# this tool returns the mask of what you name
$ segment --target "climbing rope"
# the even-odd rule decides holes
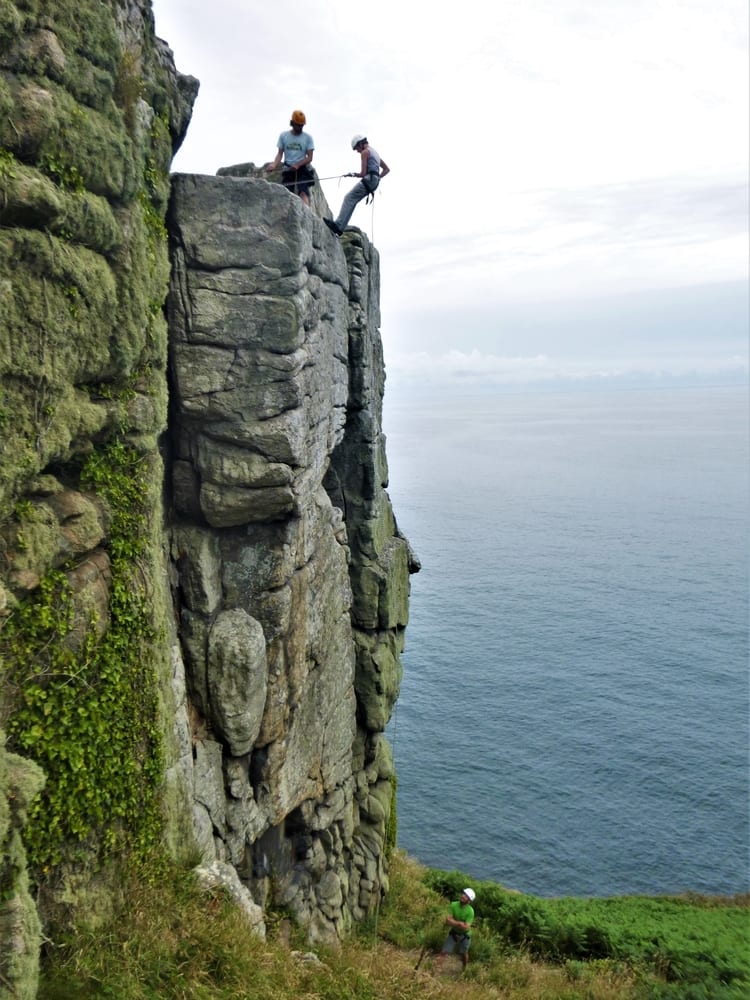
[[[339,175],[333,175],[326,177],[316,177],[315,180],[319,182],[334,179],[338,179],[339,181],[343,178],[357,176],[356,174],[346,173]],[[295,180],[290,182],[279,182],[281,186],[292,187],[296,186],[300,182]]]
[[[338,175],[332,175],[325,177],[316,177],[313,183],[336,179],[339,181],[339,186],[342,179],[347,178],[360,178],[360,174],[349,172]],[[370,241],[374,246],[374,216],[375,200],[374,196],[375,192],[372,192],[368,197],[367,201],[369,201],[371,208]],[[285,187],[296,189],[300,182],[296,180],[288,182],[276,182]]]

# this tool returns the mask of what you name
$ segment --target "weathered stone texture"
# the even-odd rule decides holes
[[[408,573],[417,569],[390,509],[381,414],[384,374],[380,336],[378,255],[357,230],[336,241],[322,222],[328,208],[318,187],[310,209],[253,164],[228,169],[216,177],[168,176],[171,159],[186,131],[198,82],[176,72],[170,50],[155,37],[149,0],[66,0],[46,5],[17,0],[0,5],[0,625],[42,591],[53,570],[62,574],[72,607],[65,635],[53,635],[67,657],[106,646],[116,623],[114,596],[124,580],[149,601],[147,680],[163,724],[165,842],[179,860],[202,853],[201,879],[228,886],[261,936],[266,905],[284,906],[313,940],[334,941],[376,907],[388,883],[386,839],[392,805],[393,763],[383,732],[398,693],[408,602]],[[0,883],[13,889],[0,913],[0,976],[21,996],[33,996],[40,935],[19,838],[25,805],[41,781],[37,768],[8,753],[0,740]],[[95,924],[117,895],[117,858],[94,873],[81,858],[96,850],[98,830],[90,829],[86,843],[59,844],[63,860],[48,877],[36,871],[40,915],[51,928],[70,925],[83,912]],[[114,494],[96,495],[81,466],[112,439],[135,454],[146,501],[137,533],[145,546],[124,575],[115,551],[113,527],[128,505]],[[11,685],[0,676],[0,724],[11,719],[21,686],[39,680],[19,672]],[[162,310],[169,280],[169,330]],[[148,765],[131,754],[122,766]]]
[[[154,629],[167,638],[151,651],[152,683],[163,699],[168,781],[165,790],[166,836],[177,855],[185,853],[191,774],[179,765],[180,723],[174,723],[176,746],[172,752],[172,665],[160,502],[162,471],[157,442],[167,420],[167,335],[162,311],[170,271],[164,221],[169,188],[169,166],[190,119],[198,81],[177,74],[169,49],[155,38],[150,0],[59,0],[55,4],[17,0],[0,4],[0,628],[26,599],[34,599],[51,570],[63,573],[73,610],[59,644],[73,654],[95,647],[111,627],[111,580],[110,528],[118,509],[97,499],[80,479],[84,458],[111,436],[121,435],[139,456],[151,503],[144,530],[149,536],[133,579],[150,595]],[[28,996],[39,949],[38,916],[28,911],[17,817],[0,831],[0,865],[4,915],[0,922],[0,995],[9,982],[12,996]],[[49,936],[51,911],[61,904],[65,923],[83,909],[91,917],[96,905],[82,886],[95,881],[105,902],[115,894],[104,872],[95,877],[84,865],[50,872],[47,886],[38,870],[35,891]],[[45,684],[42,666],[19,671],[10,684],[5,671],[19,652],[0,648],[0,724],[11,721],[22,684]],[[26,794],[22,768],[34,774],[33,764],[5,751],[5,734],[0,742],[0,814],[8,798],[19,811]],[[185,697],[181,741],[188,745]]]
[[[0,286],[0,420],[3,430],[0,510],[5,511],[26,491],[30,478],[53,462],[69,462],[85,450],[93,435],[101,435],[123,418],[111,392],[147,364],[163,372],[166,330],[158,311],[164,297],[168,262],[158,234],[168,194],[170,160],[187,127],[198,82],[177,75],[168,49],[153,36],[153,18],[148,0],[121,3],[67,2],[44,6],[19,1],[4,6],[0,32]],[[163,399],[142,431],[152,443],[165,418]],[[111,390],[104,394],[95,390],[104,382]]]
[[[44,785],[44,774],[33,762],[5,751],[5,735],[0,729],[0,884],[4,888],[0,897],[0,995],[25,1000],[32,1000],[36,995],[38,980],[38,959],[41,942],[41,924],[30,891],[21,832],[27,820],[28,807]]]
[[[384,375],[379,332],[378,255],[360,233],[335,242],[316,212],[251,168],[231,168],[216,177],[178,176],[174,178],[170,217],[173,251],[169,313],[174,394],[173,537],[189,694],[206,727],[193,752],[203,794],[198,835],[208,855],[232,861],[261,903],[272,893],[314,939],[333,940],[375,906],[387,884],[385,838],[392,800],[392,761],[379,744],[399,688],[401,651],[408,610],[409,551],[397,530],[387,495],[381,412]]]

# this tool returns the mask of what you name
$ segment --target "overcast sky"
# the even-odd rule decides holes
[[[471,0],[443,8],[400,0],[364,4],[343,0],[279,0],[267,4],[235,0],[153,0],[157,33],[173,48],[177,68],[202,82],[187,138],[172,167],[176,171],[213,174],[227,164],[269,161],[294,107],[304,110],[316,147],[314,163],[334,214],[352,181],[337,176],[358,167],[349,143],[352,133],[364,132],[392,169],[374,201],[374,211],[360,203],[351,221],[371,235],[381,254],[383,335],[390,375],[460,374],[508,381],[599,373],[747,371],[748,193],[748,6],[745,0]]]

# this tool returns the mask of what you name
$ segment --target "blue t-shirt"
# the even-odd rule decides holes
[[[304,159],[308,152],[314,150],[314,142],[312,136],[303,131],[299,135],[295,135],[292,131],[286,131],[281,134],[276,147],[284,152],[284,163],[289,166],[293,165]]]

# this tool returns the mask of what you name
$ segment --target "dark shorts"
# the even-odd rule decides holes
[[[468,953],[471,942],[471,935],[457,934],[450,933],[446,939],[442,949],[442,954],[450,954],[455,951],[461,955]]]
[[[282,183],[293,193],[299,194],[303,192],[308,192],[315,182],[315,177],[308,165],[298,170],[283,169],[282,174]]]

